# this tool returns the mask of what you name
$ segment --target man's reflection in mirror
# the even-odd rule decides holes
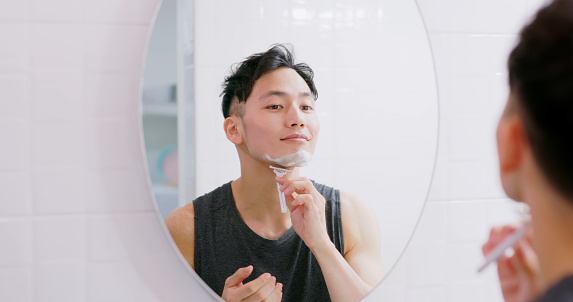
[[[180,251],[199,276],[226,301],[355,301],[365,296],[384,276],[381,258],[379,229],[374,212],[367,201],[359,197],[301,177],[298,167],[307,164],[315,150],[320,127],[316,110],[317,90],[314,83],[312,69],[305,64],[295,63],[292,51],[284,45],[274,45],[267,52],[254,54],[231,70],[231,75],[224,79],[222,97],[222,109],[225,119],[223,127],[227,138],[236,146],[241,166],[241,176],[184,206],[177,209],[166,219],[166,224]],[[284,193],[288,211],[282,212],[279,200],[279,190]],[[282,177],[276,176],[271,166],[291,170]],[[347,100],[348,110],[361,110]]]

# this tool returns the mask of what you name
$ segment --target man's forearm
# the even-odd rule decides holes
[[[332,301],[337,302],[357,301],[364,297],[373,288],[362,280],[358,274],[354,270],[335,247],[333,243],[329,241],[328,243],[320,246],[312,251],[320,266]]]

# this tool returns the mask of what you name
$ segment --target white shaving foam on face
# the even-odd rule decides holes
[[[266,154],[264,155],[264,159],[267,161],[283,167],[302,167],[308,165],[312,158],[312,154],[304,150],[300,150],[282,157],[276,158],[272,158]]]

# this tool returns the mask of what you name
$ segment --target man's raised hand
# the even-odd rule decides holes
[[[529,229],[525,237],[519,240],[514,247],[514,254],[511,256],[503,255],[498,259],[497,264],[498,274],[503,295],[506,302],[521,302],[534,300],[538,294],[541,281],[539,263],[536,255],[531,245],[532,235],[531,229]],[[502,241],[516,230],[516,226],[509,225],[492,228],[487,242],[482,247],[482,251],[485,257]]]
[[[316,189],[313,184],[309,179],[301,177],[302,178],[288,180],[280,177],[275,177],[276,181],[281,185],[280,189],[285,195],[286,201],[291,213],[292,226],[311,251],[315,252],[314,249],[326,246],[331,242],[326,229],[326,219],[325,212],[326,200]]]

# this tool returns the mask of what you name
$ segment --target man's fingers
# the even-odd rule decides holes
[[[518,275],[526,279],[529,284],[533,284],[533,276],[530,269],[525,261],[522,254],[524,252],[518,247],[515,248],[515,252],[514,254],[510,259],[512,265],[515,269]]]
[[[226,279],[224,287],[228,287],[240,285],[242,281],[250,275],[253,269],[253,265],[252,267],[251,265],[246,267],[238,269],[235,273]]]
[[[275,288],[276,283],[276,279],[274,276],[269,279],[263,278],[265,279],[262,284],[262,286],[251,295],[244,299],[243,301],[246,302],[259,302],[263,301],[268,297],[271,295]],[[253,280],[252,282],[253,282],[257,280]]]
[[[507,278],[505,279],[501,279],[500,282],[500,286],[503,288],[513,288],[519,286],[520,282],[519,278]]]
[[[305,195],[299,195],[291,202],[291,206],[294,207],[305,205],[306,206],[312,206],[313,198],[312,196],[308,194],[303,194]]]
[[[516,255],[517,257],[523,265],[522,266],[525,272],[530,278],[533,284],[535,284],[535,278],[540,269],[537,257],[535,253],[532,248],[527,241],[521,240],[518,244],[516,251]]]
[[[499,227],[493,227],[490,231],[490,233],[488,239],[486,243],[482,245],[482,252],[484,256],[487,256],[495,247],[499,242],[499,233],[501,228]]]
[[[514,232],[518,227],[514,225],[506,225],[499,227],[493,227],[490,231],[489,237],[487,242],[482,246],[482,253],[486,256],[500,243],[508,236]]]
[[[266,297],[263,301],[266,302],[280,302],[282,299],[282,291],[283,285],[280,283],[276,283],[270,295]]]
[[[510,258],[504,255],[498,260],[497,264],[498,272],[500,279],[502,279],[509,278],[515,275],[515,269],[512,263],[511,262]]]
[[[269,282],[272,282],[273,278],[269,273],[264,273],[257,278],[243,285],[238,289],[237,296],[242,300],[252,296]],[[265,297],[261,297],[258,301],[260,301]],[[265,294],[269,295],[270,291]],[[256,299],[252,301],[257,301]]]
[[[305,178],[302,178],[298,180],[290,180],[284,181],[281,185],[281,190],[285,193],[285,197],[287,195],[291,195],[296,192],[298,194],[306,194],[311,192],[312,188],[314,188],[313,184],[309,180]]]

